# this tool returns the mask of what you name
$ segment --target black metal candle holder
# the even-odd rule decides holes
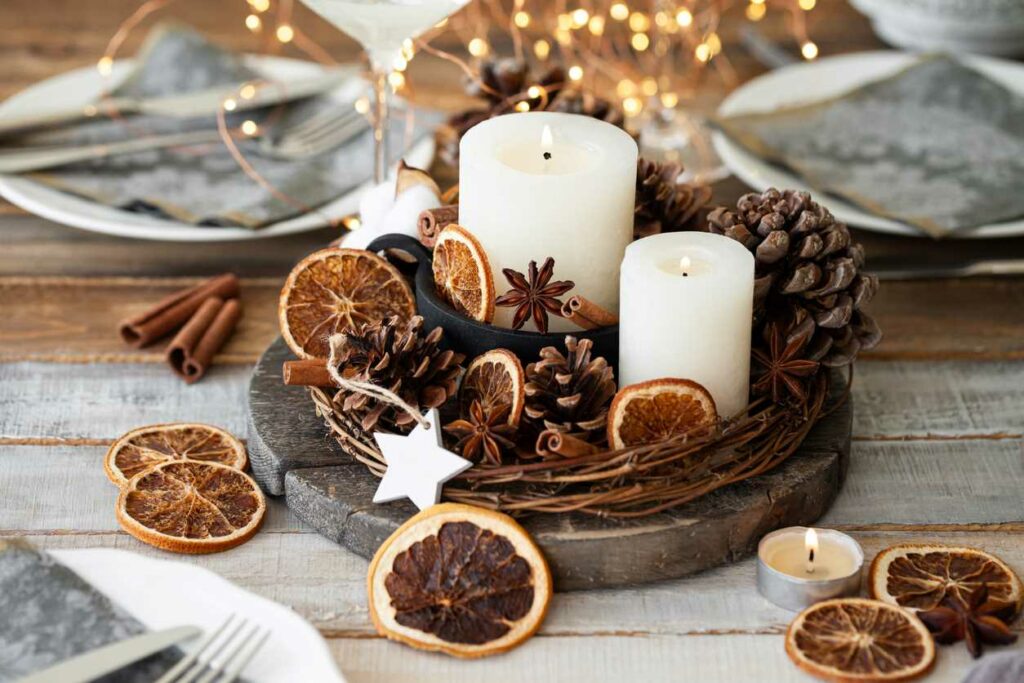
[[[579,339],[592,339],[594,355],[604,357],[613,367],[617,365],[619,342],[618,325],[589,330],[544,333],[507,329],[469,319],[452,308],[436,294],[432,269],[432,254],[416,238],[401,234],[386,234],[376,239],[367,246],[368,251],[377,252],[387,249],[397,249],[408,253],[416,259],[415,265],[395,264],[408,273],[410,266],[416,270],[412,273],[418,310],[428,329],[438,326],[445,330],[445,341],[452,348],[464,353],[471,359],[492,349],[503,348],[515,353],[525,365],[537,360],[541,349],[548,346],[563,347],[565,335],[570,334]]]

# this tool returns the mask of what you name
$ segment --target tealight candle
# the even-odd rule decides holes
[[[621,386],[664,377],[687,379],[699,382],[711,393],[720,416],[731,417],[744,410],[748,403],[754,267],[754,257],[743,245],[727,237],[699,232],[674,232],[647,237],[628,246],[621,268],[620,350],[618,372]]]
[[[851,537],[835,530],[791,527],[778,530],[763,537],[758,546],[757,582],[759,592],[773,603],[790,610],[799,611],[821,600],[857,594],[860,588],[864,555],[860,545]]]
[[[591,117],[558,113],[536,112],[498,116],[473,126],[460,141],[459,222],[479,240],[489,260],[498,295],[509,289],[501,270],[507,267],[526,274],[530,260],[541,264],[549,256],[555,260],[554,279],[574,281],[572,293],[581,295],[610,311],[617,312],[619,267],[625,249],[632,239],[637,154],[637,143],[622,129]],[[512,309],[498,307],[493,324],[511,328]],[[551,331],[569,331],[578,328],[562,318],[553,317],[550,324]],[[525,329],[534,329],[531,320]]]

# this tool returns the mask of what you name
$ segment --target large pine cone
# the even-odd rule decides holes
[[[851,364],[860,350],[874,347],[882,337],[879,327],[862,308],[877,292],[877,278],[862,272],[865,256],[861,245],[853,242],[847,226],[837,221],[827,209],[813,201],[808,193],[789,190],[781,191],[773,188],[760,193],[749,193],[740,198],[735,209],[717,208],[708,215],[708,231],[737,239],[755,254],[755,320],[762,332],[768,322],[781,322],[787,327],[787,339],[794,340],[805,334],[812,334],[804,356],[832,368]]]
[[[680,165],[672,163],[663,164],[640,158],[637,165],[636,193],[634,223],[634,238],[638,239],[663,232],[694,229],[700,211],[711,199],[711,188],[705,185],[696,185],[676,181],[683,170]]]
[[[396,317],[362,325],[358,330],[345,332],[332,338],[333,358],[341,378],[370,383],[390,390],[411,406],[421,411],[442,406],[455,393],[464,355],[438,348],[444,332],[439,326],[425,335],[422,316],[414,316],[405,324]],[[379,430],[406,432],[414,426],[414,418],[404,409],[358,392],[339,389],[333,399],[335,406],[368,432]]]
[[[524,421],[538,433],[546,429],[553,429],[595,443],[600,443],[605,439],[608,407],[616,392],[614,372],[603,357],[591,358],[592,341],[566,336],[566,355],[554,347],[546,347],[540,351],[541,360],[529,365],[526,370]]]

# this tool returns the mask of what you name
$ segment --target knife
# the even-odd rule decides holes
[[[227,98],[233,98],[236,104],[234,111],[242,111],[300,99],[324,92],[341,83],[353,73],[352,69],[343,68],[330,71],[313,77],[286,82],[274,80],[262,82],[256,87],[252,97],[246,99],[237,96],[241,83],[193,92],[150,98],[114,97],[83,106],[79,105],[72,107],[10,117],[0,118],[0,137],[33,129],[78,121],[90,118],[108,111],[116,111],[120,115],[147,114],[178,118],[187,118],[215,114]]]
[[[47,669],[30,675],[18,683],[86,683],[160,651],[179,642],[201,635],[202,630],[194,626],[182,626],[161,631],[148,633],[107,645],[73,657]]]

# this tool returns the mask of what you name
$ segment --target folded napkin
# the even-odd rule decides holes
[[[317,208],[366,182],[373,174],[373,134],[367,129],[341,146],[313,157],[295,161],[284,161],[260,156],[258,140],[242,141],[238,145],[257,172],[292,201],[284,201],[246,175],[223,144],[217,143],[185,149],[160,149],[70,165],[28,175],[35,180],[106,205],[203,226],[237,226],[257,229],[304,213],[306,208]],[[193,30],[184,27],[163,25],[152,31],[140,52],[133,72],[111,94],[115,96],[154,97],[208,89],[219,86],[234,86],[263,78],[239,57],[218,47]],[[20,137],[20,146],[85,144],[152,135],[216,128],[214,116],[182,120],[151,116],[132,116],[119,120],[102,118],[77,125]],[[270,131],[290,126],[328,108],[349,106],[324,95],[284,105],[229,115],[229,125],[236,126],[248,118]],[[417,113],[411,139],[421,138],[440,117]],[[390,150],[402,150],[408,138],[400,125],[391,127]]]
[[[893,76],[861,86],[839,97],[765,113],[720,117],[713,123],[751,153],[796,172],[815,190],[836,194],[878,215],[908,223],[936,238],[982,225],[1024,218],[1024,192],[1019,191],[1024,172],[1024,98],[975,70],[946,56],[926,56]]]
[[[14,681],[26,675],[49,667],[71,657],[145,632],[144,626],[69,569],[44,552],[38,551],[22,540],[0,540],[0,621],[0,682]],[[183,656],[177,649],[168,649],[100,679],[104,683],[150,683],[172,667]]]

